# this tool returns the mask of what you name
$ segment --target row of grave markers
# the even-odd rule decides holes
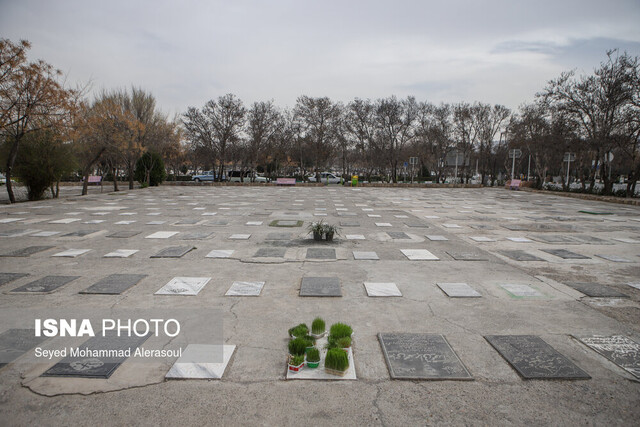
[[[79,293],[86,294],[120,294],[131,288],[148,276],[144,274],[112,274],[102,279]],[[340,282],[337,277],[302,277],[299,295],[304,296],[327,297],[341,297],[342,293]],[[175,277],[157,291],[155,295],[197,295],[211,279],[210,277]],[[51,293],[81,276],[59,276],[51,275],[36,280],[12,290],[8,293]],[[589,297],[628,298],[628,296],[604,285],[594,283],[570,282],[565,284]],[[476,298],[482,296],[478,291],[466,283],[445,283],[439,282],[435,284],[449,297],[456,298]],[[368,296],[373,297],[401,297],[402,293],[394,282],[364,282],[364,287]],[[227,296],[259,296],[264,288],[265,282],[234,281],[225,294]],[[524,284],[502,284],[499,286],[515,298],[532,297],[545,297],[542,293],[532,286]],[[28,276],[23,273],[0,273],[0,285]],[[629,283],[629,285],[640,290],[640,283]]]
[[[417,333],[379,333],[378,337],[391,379],[426,380],[473,380],[473,376],[455,352],[444,335]],[[539,337],[534,335],[485,335],[485,339],[512,367],[524,379],[561,379],[570,380],[591,378],[587,373]],[[194,379],[198,378],[217,379],[222,377],[236,347],[232,345],[217,346],[205,344],[189,344],[166,374],[165,378]],[[640,345],[624,336],[596,336],[573,337],[640,380]],[[121,364],[127,360],[126,356],[93,357],[75,356],[70,355],[59,361],[42,373],[43,377],[109,378]],[[10,329],[0,334],[0,351],[10,352],[11,357],[4,358],[0,368],[13,361],[47,339],[43,337],[36,337],[32,329]],[[109,335],[90,338],[80,346],[87,349],[133,350],[142,345],[150,336],[119,336]],[[287,379],[356,379],[355,366],[352,349],[348,349],[350,353],[351,374],[343,378],[319,375],[303,376],[287,374]],[[209,359],[215,351],[220,351],[222,346],[223,359],[218,362],[200,362]]]

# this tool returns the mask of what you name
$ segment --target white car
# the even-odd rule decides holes
[[[341,178],[329,172],[321,172],[320,175],[321,181],[319,181],[323,183],[336,184],[340,184],[341,182]],[[317,175],[313,174],[312,175],[308,177],[309,182],[316,182],[316,176]]]

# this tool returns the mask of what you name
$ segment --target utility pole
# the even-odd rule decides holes
[[[531,158],[531,154],[529,154],[528,166],[527,177],[527,181],[529,181],[530,177],[530,166]]]

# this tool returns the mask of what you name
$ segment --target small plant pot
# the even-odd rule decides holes
[[[333,241],[334,235],[334,233],[327,233],[326,236],[326,241]]]
[[[304,367],[305,363],[304,362],[301,364],[296,366],[289,363],[288,362],[288,367],[289,371],[295,372],[299,372]]]
[[[330,369],[325,367],[325,372],[332,375],[341,376],[345,376],[346,372],[346,369],[345,371],[341,371]]]
[[[306,347],[305,351],[305,355],[310,349],[315,348],[314,346],[309,346],[311,347]]]
[[[306,365],[308,368],[313,369],[318,368],[318,367],[320,363],[319,361],[317,362],[311,362],[307,361],[306,364]]]
[[[322,237],[322,233],[314,232],[313,235],[315,241],[321,241],[323,236]]]

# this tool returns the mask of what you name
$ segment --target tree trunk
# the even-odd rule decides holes
[[[10,203],[15,203],[16,201],[14,193],[11,178],[12,180],[12,171],[15,161],[17,157],[18,147],[19,140],[21,139],[21,135],[14,140],[14,142],[11,147],[7,161],[5,174],[6,180],[7,191],[9,198]]]
[[[118,171],[116,167],[112,168],[113,182],[114,188],[114,192],[118,192],[119,191],[118,187],[117,172]]]
[[[106,149],[104,146],[91,161],[89,164],[87,164],[83,171],[84,182],[83,183],[82,195],[87,195],[88,193],[88,180],[89,174],[93,165],[94,164],[98,161]]]

